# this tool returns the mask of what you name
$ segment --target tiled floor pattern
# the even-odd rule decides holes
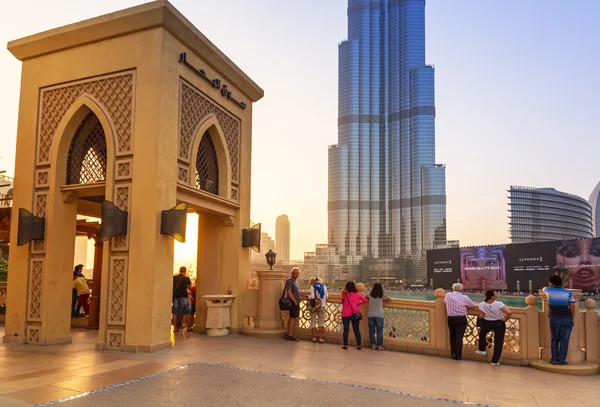
[[[280,340],[266,340],[233,335],[221,338],[192,334],[184,338],[181,331],[176,334],[174,347],[154,354],[133,354],[118,352],[98,352],[93,349],[97,333],[73,331],[73,344],[47,347],[0,344],[0,407],[5,407],[18,401],[36,404],[71,396],[191,363],[213,363],[292,375],[381,388],[401,392],[487,404],[503,407],[521,406],[568,407],[600,407],[600,376],[578,377],[553,374],[522,367],[508,366],[495,367],[480,362],[464,361],[394,352],[376,352],[366,349],[360,351],[351,348],[346,351],[335,345],[322,345],[304,341],[293,343]],[[0,337],[5,334],[0,326]]]
[[[317,407],[373,405],[380,407],[449,407],[449,402],[428,397],[401,394],[393,391],[305,378],[301,379],[280,373],[268,373],[255,370],[218,365],[192,364],[125,385],[98,391],[61,403],[65,407],[93,407],[97,406],[128,407],[133,405],[148,406],[213,406],[211,405],[253,407],[306,406]],[[52,402],[39,407],[55,406],[59,403]],[[491,407],[483,404],[468,404],[477,407]],[[180,389],[193,389],[196,391],[176,391]]]

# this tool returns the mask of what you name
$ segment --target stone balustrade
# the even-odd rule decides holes
[[[449,334],[446,319],[446,309],[443,302],[445,291],[438,288],[435,301],[426,301],[402,299],[392,299],[384,304],[384,345],[387,350],[450,357]],[[550,339],[549,326],[546,303],[540,312],[537,307],[538,301],[544,301],[543,297],[538,298],[531,295],[524,299],[524,308],[511,307],[512,315],[507,324],[501,361],[506,364],[521,365],[536,365],[548,358]],[[596,310],[596,301],[588,298],[584,303],[585,310],[577,312],[574,330],[569,350],[569,361],[574,364],[589,366],[597,365],[600,360],[600,315]],[[342,344],[341,295],[331,293],[328,298],[326,311],[324,338],[326,342]],[[493,332],[487,336],[488,357],[475,355],[479,340],[476,322],[478,311],[477,307],[468,313],[468,323],[463,342],[463,358],[482,361],[490,360],[493,343]],[[272,306],[258,306],[266,300],[261,298],[257,289],[249,290],[244,302],[244,316],[248,319],[243,333],[255,336],[273,336],[259,333],[260,329],[254,327],[253,321],[262,317],[259,309],[269,310],[271,316]],[[311,340],[310,315],[306,301],[302,301],[300,316],[296,330],[296,337]],[[360,307],[365,318],[359,323],[364,346],[369,346],[368,317],[368,304]],[[0,322],[3,322],[7,293],[7,282],[0,282]],[[275,305],[280,295],[282,282],[273,285],[273,289],[262,295],[270,298]],[[288,312],[281,312],[282,323],[273,328],[283,327],[287,322]],[[354,336],[350,333],[350,344],[355,345]],[[271,329],[279,335],[282,329]],[[283,280],[285,276],[277,276],[279,280]]]
[[[450,356],[449,335],[446,319],[446,310],[443,301],[445,294],[444,290],[436,290],[436,301],[422,301],[402,299],[393,299],[384,304],[384,347],[389,350],[439,356]],[[549,337],[549,326],[547,314],[537,308],[538,297],[530,296],[524,299],[524,308],[511,307],[512,315],[507,324],[501,363],[525,366],[545,356],[544,350]],[[571,336],[580,344],[569,349],[569,355],[583,354],[583,358],[579,362],[589,365],[598,364],[600,352],[600,316],[596,311],[596,301],[589,299],[585,302],[586,311],[577,313],[575,327],[578,333]],[[488,334],[487,341],[488,357],[473,354],[478,346],[479,336],[476,322],[478,307],[469,312],[468,323],[463,342],[463,359],[486,361],[491,359],[493,344],[493,333]],[[341,301],[339,294],[330,294],[327,303],[324,338],[328,342],[342,344]],[[311,340],[310,315],[306,300],[301,305],[301,312],[296,333],[297,338]],[[363,346],[369,346],[368,323],[366,318],[368,305],[361,306],[361,311],[365,317],[360,323]],[[355,345],[353,334],[349,334],[351,344]],[[287,313],[282,313],[283,317],[287,319]],[[573,360],[577,363],[577,356],[573,356]]]

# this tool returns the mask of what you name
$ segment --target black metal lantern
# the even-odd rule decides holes
[[[269,250],[265,255],[267,263],[270,267],[270,270],[272,270],[272,266],[275,264],[276,260],[276,253],[271,250]]]

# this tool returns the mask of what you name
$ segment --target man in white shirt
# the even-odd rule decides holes
[[[462,293],[463,285],[459,283],[456,283],[452,285],[453,292],[445,294],[444,302],[446,306],[450,336],[451,354],[453,359],[457,360],[461,360],[462,356],[463,340],[467,325],[467,318],[466,316],[469,309],[475,306],[469,297],[468,297]]]

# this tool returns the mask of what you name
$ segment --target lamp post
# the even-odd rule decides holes
[[[272,272],[272,266],[275,264],[276,260],[276,253],[271,250],[269,250],[265,255],[267,263],[270,267],[269,271],[270,269]]]

